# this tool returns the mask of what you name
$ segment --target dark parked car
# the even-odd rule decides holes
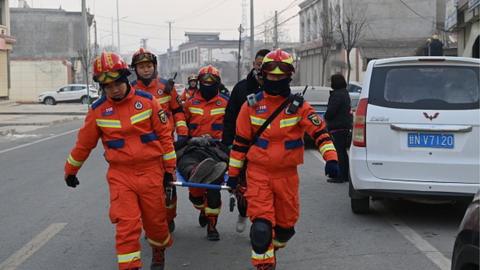
[[[479,234],[480,190],[475,196],[472,202],[469,206],[460,225],[459,231],[457,235],[454,247],[452,259],[452,270],[479,270],[479,255],[480,251],[479,246]]]

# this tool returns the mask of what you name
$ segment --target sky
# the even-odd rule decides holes
[[[220,32],[220,39],[238,39],[238,29],[242,19],[242,0],[118,0],[119,4],[120,30],[120,46],[122,53],[132,52],[139,48],[141,38],[148,38],[147,47],[158,53],[166,52],[169,45],[168,38],[168,21],[172,21],[172,46],[174,50],[178,45],[186,41],[185,32]],[[256,28],[256,40],[263,40],[265,26],[264,21],[268,20],[270,29],[275,10],[282,11],[279,15],[279,22],[287,21],[281,24],[281,28],[283,41],[299,41],[299,20],[298,16],[291,18],[300,10],[298,6],[304,0],[254,0],[254,24]],[[87,8],[95,15],[98,31],[97,38],[100,45],[108,46],[112,44],[117,45],[117,29],[116,0],[87,0]],[[30,7],[37,8],[61,8],[68,11],[81,11],[81,0],[26,0]],[[246,0],[247,24],[246,28],[250,28],[250,0]],[[10,6],[15,8],[18,4],[18,0],[10,0]],[[112,40],[112,16],[114,19]]]

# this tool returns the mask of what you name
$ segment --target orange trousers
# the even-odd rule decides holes
[[[270,221],[274,229],[276,225],[285,228],[293,228],[298,220],[300,211],[298,189],[299,191],[299,179],[296,166],[279,170],[278,169],[272,170],[255,164],[249,163],[247,169],[247,188],[245,195],[248,205],[247,214],[252,222],[256,219],[264,219]],[[267,263],[275,263],[274,247],[272,242],[268,250],[265,254],[256,254],[252,250],[252,263],[254,266]],[[272,229],[272,236],[275,237],[275,233]]]
[[[110,221],[116,225],[116,249],[119,269],[123,270],[142,266],[141,257],[141,246],[139,241],[142,231],[142,224],[146,234],[148,242],[153,246],[160,247],[168,247],[174,242],[169,232],[166,218],[165,197],[163,187],[163,165],[158,161],[152,161],[141,164],[117,165],[110,165],[107,175],[110,193]]]

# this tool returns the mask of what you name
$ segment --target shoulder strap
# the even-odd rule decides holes
[[[261,135],[263,132],[270,124],[279,114],[284,109],[285,109],[292,100],[293,95],[291,95],[272,113],[262,125],[256,132],[253,136],[252,139],[251,144],[255,144],[255,143]]]

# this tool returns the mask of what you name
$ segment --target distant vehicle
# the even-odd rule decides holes
[[[480,251],[479,246],[479,225],[480,214],[479,216],[480,208],[480,190],[475,196],[473,200],[467,209],[459,228],[456,238],[453,251],[451,270],[475,270],[479,269],[479,255]]]
[[[50,91],[42,92],[38,97],[38,102],[43,103],[47,105],[54,105],[60,102],[78,102],[83,104],[87,104],[92,101],[98,98],[99,96],[98,90],[92,86],[89,87],[89,93],[87,93],[87,88],[85,84],[71,84],[64,86],[55,91]]]
[[[368,212],[370,197],[391,197],[395,198],[414,197],[461,199],[472,198],[479,188],[480,154],[478,150],[480,146],[479,139],[480,107],[479,98],[480,60],[471,58],[453,57],[406,57],[374,60],[368,64],[360,99],[354,119],[353,142],[350,151],[350,164],[351,180],[349,192],[352,211],[359,214]]]
[[[325,113],[327,109],[328,101],[330,95],[330,91],[332,91],[331,87],[316,86],[309,86],[304,96],[305,100],[313,107],[317,114],[323,118]],[[351,107],[352,105],[352,111],[354,111],[358,102],[358,97],[356,93],[349,93],[352,101]],[[304,140],[307,147],[311,147],[314,146],[313,141],[308,134],[305,134]],[[302,93],[306,86],[295,86],[291,88],[293,94],[298,93]]]
[[[347,86],[347,91],[350,93],[360,93],[362,89],[362,84],[356,81],[350,81]]]

